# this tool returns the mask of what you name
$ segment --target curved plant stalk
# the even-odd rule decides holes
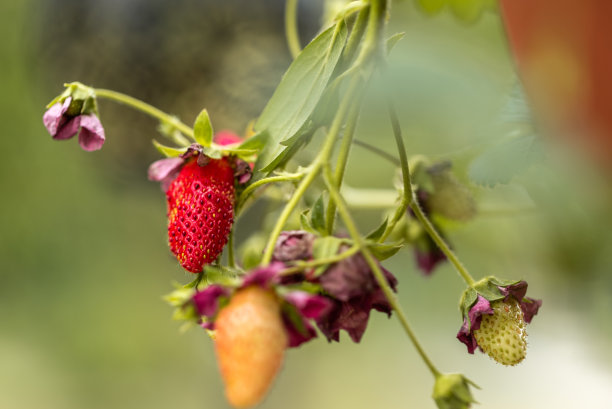
[[[404,188],[404,202],[408,204],[413,211],[415,215],[432,239],[453,265],[459,274],[468,286],[473,286],[475,281],[467,269],[437,231],[423,211],[413,190],[406,152],[402,136],[400,123],[396,112],[390,100],[388,106],[389,114],[398,151],[400,158]]]
[[[439,377],[441,373],[435,366],[419,342],[406,317],[395,295],[389,285],[378,263],[367,246],[356,226],[341,195],[333,182],[333,177],[330,169],[327,164],[324,169],[324,179],[330,195],[331,200],[335,202],[340,216],[351,237],[366,261],[383,293],[395,312],[404,330],[410,339],[421,358],[435,378]]]

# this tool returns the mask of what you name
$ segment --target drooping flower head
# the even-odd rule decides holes
[[[452,165],[450,161],[432,162],[422,155],[411,158],[410,162],[411,176],[413,184],[416,188],[416,197],[421,208],[435,228],[447,242],[442,226],[438,219],[444,219],[463,222],[468,221],[476,215],[476,205],[470,190],[457,179],[452,172]],[[427,276],[431,275],[436,267],[447,260],[445,255],[422,227],[410,209],[409,235],[408,240],[414,243],[414,254],[417,267]]]
[[[505,281],[492,277],[487,277],[465,291],[463,295],[460,308],[463,315],[463,323],[457,335],[458,339],[467,346],[468,352],[473,354],[477,347],[487,354],[496,361],[505,365],[516,365],[524,359],[526,354],[526,324],[530,323],[542,305],[542,301],[526,297],[527,285],[526,281]]]
[[[79,145],[86,151],[92,151],[100,149],[105,141],[105,133],[98,116],[96,99],[94,90],[79,83],[66,84],[67,87],[63,94],[54,99],[47,107],[47,111],[43,114],[43,123],[48,131],[55,140],[62,140],[69,139],[78,134]]]

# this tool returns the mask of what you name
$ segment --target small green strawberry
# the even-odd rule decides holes
[[[518,301],[514,298],[510,298],[506,301],[500,300],[490,303],[494,313],[490,315],[483,315],[479,329],[474,330],[474,335],[479,347],[493,359],[498,362],[505,365],[515,365],[521,362],[526,356],[526,335],[524,315]]]

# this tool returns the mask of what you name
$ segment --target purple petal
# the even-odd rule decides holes
[[[327,337],[328,341],[339,341],[339,330],[345,330],[354,342],[358,343],[361,339],[368,323],[371,306],[367,300],[361,297],[357,297],[347,302],[336,301],[331,309],[328,313],[323,315],[316,320],[318,326],[322,333]]]
[[[347,301],[352,298],[365,295],[375,290],[377,286],[369,266],[361,254],[356,254],[332,265],[320,278],[320,282],[324,290],[334,297],[342,301]],[[341,248],[341,252],[347,249]]]
[[[446,256],[439,248],[435,247],[427,250],[428,251],[423,251],[419,248],[415,248],[415,255],[417,267],[427,276],[431,275],[436,266],[442,262],[446,261]]]
[[[149,168],[147,175],[151,181],[158,182],[162,182],[169,178],[175,179],[178,174],[185,161],[180,158],[167,158],[165,159],[161,159],[152,163]]]
[[[71,97],[69,97],[64,100],[64,103],[58,102],[52,106],[44,113],[43,118],[43,122],[50,135],[55,136],[58,130],[60,123],[63,118],[63,116],[68,109],[71,101]]]
[[[299,260],[307,260],[312,258],[312,247],[315,237],[313,234],[300,230],[294,230],[292,231],[286,231],[282,232],[276,242],[273,255],[273,259],[279,261],[287,262]]]
[[[245,275],[241,289],[251,285],[257,285],[263,288],[268,288],[272,285],[277,284],[281,279],[280,273],[285,267],[284,263],[278,262],[274,262],[267,266],[259,268],[254,270],[246,276]]]
[[[464,318],[464,322],[456,336],[458,340],[466,345],[468,350],[468,353],[473,354],[475,350],[478,346],[477,342],[473,334],[469,329],[469,324],[468,320]],[[478,322],[481,318],[479,317]]]
[[[105,132],[99,119],[96,115],[92,114],[87,115],[81,115],[81,119],[80,123],[81,127],[81,131],[79,134],[79,145],[86,151],[93,151],[101,149],[105,141]]]
[[[251,179],[252,175],[252,165],[240,159],[235,159],[235,167],[234,176],[239,184],[245,184]]]
[[[502,295],[504,295],[506,300],[511,296],[515,298],[519,302],[524,298],[527,291],[528,285],[526,281],[521,281],[517,283],[509,286],[503,287],[498,287]]]
[[[302,344],[312,339],[317,337],[316,332],[311,324],[305,319],[301,318],[301,324],[303,328],[303,331],[300,331],[290,319],[283,315],[283,322],[286,330],[289,337],[289,347],[297,347]]]
[[[480,328],[483,313],[484,314],[492,315],[494,313],[489,301],[480,295],[479,294],[477,300],[475,303],[470,309],[468,313],[469,321],[466,317],[457,335],[457,339],[466,345],[470,354],[473,354],[478,345],[473,333],[476,330]]]
[[[346,331],[354,342],[359,343],[367,326],[369,318],[370,310],[369,308],[364,308],[360,299],[355,299],[348,302],[343,302],[341,308],[339,315],[335,324],[338,328]]]
[[[332,308],[332,302],[327,297],[316,295],[301,291],[292,291],[284,296],[285,300],[286,300],[297,308],[300,313],[304,318],[313,319],[317,319]]]
[[[226,297],[230,294],[229,290],[219,285],[211,285],[205,289],[194,294],[192,298],[193,303],[198,313],[207,317],[212,318],[217,314],[219,303],[219,297]]]
[[[62,123],[59,127],[56,134],[52,135],[54,140],[62,140],[69,139],[76,135],[80,128],[81,116],[76,117],[72,118],[66,122]]]
[[[542,300],[533,299],[533,298],[526,297],[521,300],[520,305],[524,315],[524,320],[529,324],[532,320],[533,316],[537,314],[539,309],[542,304]]]

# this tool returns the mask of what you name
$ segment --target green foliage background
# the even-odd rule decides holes
[[[108,140],[102,152],[84,153],[75,142],[52,142],[41,122],[44,105],[59,92],[62,82],[75,81],[131,93],[176,114],[190,124],[202,107],[208,108],[215,128],[241,130],[259,113],[289,61],[281,26],[282,2],[232,2],[220,7],[218,2],[182,2],[169,12],[153,18],[145,2],[132,1],[129,9],[106,3],[79,3],[107,13],[90,13],[63,1],[0,2],[0,187],[0,408],[226,408],[211,342],[202,330],[181,334],[161,296],[171,290],[171,282],[190,279],[170,256],[165,239],[165,200],[157,185],[146,181],[146,166],[157,156],[149,141],[155,134],[155,124],[138,114],[102,101],[100,108]],[[575,155],[555,154],[563,148],[548,145],[556,160],[524,170],[511,184],[488,189],[473,187],[481,205],[481,215],[468,225],[446,226],[455,249],[477,278],[490,274],[529,280],[529,296],[545,299],[542,310],[530,326],[528,358],[516,368],[504,368],[478,353],[471,357],[454,337],[461,322],[457,304],[463,285],[449,264],[439,268],[430,279],[419,276],[409,249],[384,264],[399,277],[400,299],[431,356],[445,372],[462,372],[484,389],[475,393],[483,408],[545,407],[566,408],[605,408],[612,383],[610,344],[612,228],[610,188],[597,171],[583,166]],[[454,158],[459,177],[466,181],[469,159],[502,133],[498,114],[514,83],[513,70],[498,15],[487,13],[475,24],[459,23],[448,13],[426,18],[408,1],[394,3],[391,30],[407,32],[393,52],[387,80],[393,83],[409,152]],[[262,408],[434,408],[430,396],[433,383],[396,321],[375,313],[361,344],[355,346],[344,336],[340,344],[328,344],[321,339],[289,352],[282,372]],[[395,169],[356,147],[349,165],[348,185],[389,189]],[[373,84],[372,101],[360,122],[359,136],[392,153],[392,135]],[[311,38],[318,26],[319,2],[301,6],[303,38]],[[357,211],[364,232],[380,222],[375,211]],[[240,238],[261,219],[257,206],[241,225]],[[123,30],[130,21],[158,23]]]

